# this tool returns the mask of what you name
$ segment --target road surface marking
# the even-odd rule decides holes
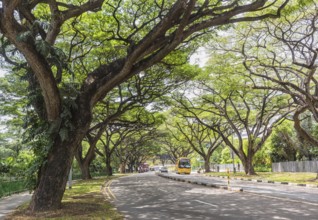
[[[193,200],[195,201],[202,204],[208,205],[214,207],[216,207],[217,209],[218,205],[213,205],[215,204],[208,203],[198,200]]]
[[[110,182],[109,180],[109,183],[107,187],[108,190],[110,194],[113,198],[114,199],[116,200],[117,199],[115,195],[113,193],[110,188],[113,181],[112,179]]]
[[[318,206],[318,203],[308,202],[306,201],[296,200],[288,198],[283,198],[272,196],[262,194],[251,192],[244,191],[246,192],[244,193],[246,193],[259,196],[262,197],[281,200],[292,202],[301,203],[309,205]]]
[[[106,194],[106,196],[110,199],[116,199],[114,200],[118,199],[116,197],[112,192],[110,188],[111,185],[113,181],[111,180],[109,181],[107,181],[103,187],[104,194]]]
[[[167,193],[169,192],[160,188],[157,189],[163,192]]]
[[[103,193],[110,199],[111,197],[109,193],[107,188],[108,182],[107,182],[103,185],[102,189]]]

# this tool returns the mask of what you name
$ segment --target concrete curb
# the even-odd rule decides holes
[[[215,184],[211,183],[203,182],[196,180],[186,180],[181,178],[168,176],[158,173],[157,175],[161,177],[162,177],[177,181],[185,182],[198,185],[220,189],[222,189],[232,191],[239,192],[243,192],[243,188],[237,187],[229,187],[225,185]]]
[[[318,185],[314,184],[304,184],[288,182],[280,182],[268,180],[257,179],[243,178],[236,178],[238,177],[231,178],[230,176],[230,179],[237,180],[245,181],[260,182],[267,183],[278,184],[294,186],[298,186],[312,188],[318,188]],[[226,179],[228,177],[226,176],[216,176],[210,175],[206,175],[204,176],[210,177],[214,177]]]

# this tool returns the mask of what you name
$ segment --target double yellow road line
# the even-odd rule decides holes
[[[102,188],[102,191],[104,195],[107,195],[105,196],[109,199],[113,199],[116,200],[116,197],[111,190],[110,187],[113,181],[114,180],[112,180],[105,182],[105,183]]]

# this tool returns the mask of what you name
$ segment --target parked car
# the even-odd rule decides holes
[[[159,168],[159,170],[161,173],[164,172],[168,172],[168,171],[167,167],[163,166]]]

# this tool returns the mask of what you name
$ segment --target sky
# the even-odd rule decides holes
[[[190,63],[192,64],[196,64],[200,66],[201,67],[205,66],[205,65],[209,58],[208,53],[207,53],[205,48],[201,47],[190,57]]]
[[[1,69],[0,70],[0,77],[3,77],[5,73],[5,71]]]

